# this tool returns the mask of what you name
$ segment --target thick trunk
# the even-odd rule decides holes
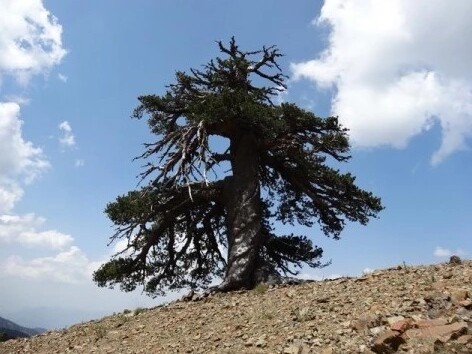
[[[260,245],[260,239],[262,223],[260,188],[258,174],[259,159],[257,150],[255,137],[251,134],[244,133],[231,142],[231,152],[233,177],[227,177],[225,189],[225,197],[227,216],[228,238],[228,264],[225,278],[223,282],[218,288],[223,291],[227,291],[252,287],[254,282],[254,276]]]
[[[282,282],[282,278],[273,265],[261,259],[260,254],[262,235],[262,209],[259,178],[258,174],[259,164],[259,157],[257,149],[257,141],[254,135],[242,132],[238,139],[232,139],[230,148],[233,175],[225,180],[224,194],[227,216],[228,244],[228,254],[226,275],[224,281],[214,290],[223,291],[229,291],[241,289],[250,289],[255,285],[262,282],[274,284]]]

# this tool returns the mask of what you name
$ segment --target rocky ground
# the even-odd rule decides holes
[[[417,267],[402,266],[377,271],[361,277],[311,282],[298,285],[273,287],[261,286],[251,291],[203,296],[194,293],[179,301],[151,309],[113,315],[96,321],[75,325],[65,330],[47,333],[27,339],[11,340],[0,344],[0,353],[250,353],[319,354],[350,353],[472,353],[472,261],[462,261],[454,257],[448,264]]]

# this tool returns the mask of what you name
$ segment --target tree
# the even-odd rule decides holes
[[[8,340],[11,339],[5,332],[0,331],[0,342],[3,342]]]
[[[317,222],[325,235],[338,239],[346,221],[358,222],[364,225],[382,209],[380,199],[354,185],[355,177],[328,166],[327,159],[343,162],[350,160],[347,130],[340,125],[336,116],[322,119],[292,103],[275,104],[273,99],[286,88],[285,79],[276,60],[282,56],[275,46],[252,52],[242,52],[233,38],[227,46],[218,41],[219,49],[224,57],[212,60],[200,70],[191,69],[190,73],[176,72],[176,84],[170,85],[164,95],[148,95],[139,97],[140,104],[134,111],[134,118],[148,117],[149,128],[157,137],[156,141],[145,145],[145,151],[139,158],[147,161],[140,176],[145,186],[119,197],[107,206],[105,212],[116,226],[116,232],[110,240],[127,239],[127,247],[94,272],[94,280],[100,286],[120,285],[123,290],[130,291],[143,283],[145,291],[151,294],[186,287],[207,287],[216,276],[224,279],[216,290],[227,291],[251,287],[260,282],[278,282],[285,275],[295,275],[303,263],[315,268],[321,266],[322,249],[313,245],[310,239],[302,235],[275,235],[273,221],[311,227]],[[216,150],[209,140],[211,136],[225,137],[229,142],[226,151]],[[222,172],[225,166],[230,167],[228,172]]]

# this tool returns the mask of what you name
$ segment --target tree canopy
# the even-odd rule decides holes
[[[274,222],[311,227],[317,224],[324,235],[338,239],[347,221],[365,224],[383,208],[378,197],[356,186],[354,176],[329,166],[329,161],[348,162],[350,149],[347,129],[341,126],[337,117],[321,118],[293,103],[277,103],[277,95],[286,89],[285,78],[278,63],[281,53],[273,46],[250,52],[241,51],[233,37],[228,45],[218,42],[221,55],[199,69],[176,73],[176,82],[168,86],[165,95],[141,95],[133,116],[139,119],[147,117],[150,131],[156,135],[156,141],[145,144],[144,152],[137,158],[146,161],[141,174],[142,187],[119,197],[107,205],[105,212],[117,228],[110,242],[127,239],[127,247],[94,272],[94,279],[99,286],[113,286],[119,284],[123,290],[131,291],[141,284],[150,295],[160,294],[169,289],[207,287],[216,277],[224,280],[216,289],[224,291],[253,287],[258,282],[277,282],[287,275],[295,275],[303,264],[313,267],[321,266],[322,249],[314,245],[306,235],[277,235],[274,228]],[[210,141],[211,136],[225,137],[229,143],[224,151],[216,149]]]

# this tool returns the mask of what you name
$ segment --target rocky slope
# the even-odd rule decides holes
[[[346,278],[270,288],[259,286],[256,290],[206,296],[192,295],[185,299],[155,308],[110,316],[100,320],[76,325],[59,332],[50,332],[27,339],[11,340],[0,344],[0,353],[248,353],[321,354],[350,353],[472,353],[472,299],[472,262],[454,258],[450,263],[420,267],[403,266],[374,272],[359,278]]]

